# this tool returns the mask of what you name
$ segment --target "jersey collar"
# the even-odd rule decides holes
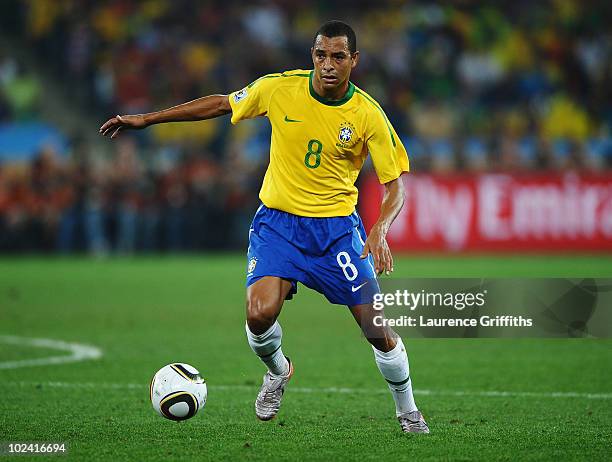
[[[355,87],[353,83],[349,81],[348,89],[344,96],[338,100],[334,100],[323,97],[316,93],[312,83],[314,71],[310,71],[309,83],[309,87],[310,95],[315,99],[321,103],[326,105],[333,106],[338,106],[342,105],[351,99],[355,91]]]

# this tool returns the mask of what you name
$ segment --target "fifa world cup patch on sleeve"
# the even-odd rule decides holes
[[[234,102],[237,103],[241,101],[243,99],[248,95],[247,88],[243,88],[243,89],[235,93],[233,97],[234,98]]]

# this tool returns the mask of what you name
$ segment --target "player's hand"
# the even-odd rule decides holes
[[[128,129],[141,129],[147,126],[143,115],[137,114],[139,115],[118,115],[108,120],[100,127],[99,132],[103,137],[110,133],[111,134],[110,138],[112,139],[119,135],[121,130]]]
[[[386,235],[380,228],[373,227],[365,243],[361,257],[362,259],[367,258],[368,254],[371,253],[374,260],[374,268],[378,276],[384,272],[388,275],[393,271],[393,260],[391,252],[386,239]]]

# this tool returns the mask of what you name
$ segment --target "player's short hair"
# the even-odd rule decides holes
[[[323,24],[316,33],[313,40],[313,48],[316,40],[319,35],[330,38],[336,37],[347,36],[348,47],[351,54],[355,53],[356,49],[356,35],[352,28],[347,24],[341,21],[336,20],[332,20]]]

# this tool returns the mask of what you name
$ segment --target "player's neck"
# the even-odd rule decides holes
[[[321,81],[313,74],[312,83],[312,87],[315,92],[322,98],[333,101],[342,100],[346,95],[349,89],[349,81],[348,79],[342,84],[335,88],[327,90],[323,86]]]

